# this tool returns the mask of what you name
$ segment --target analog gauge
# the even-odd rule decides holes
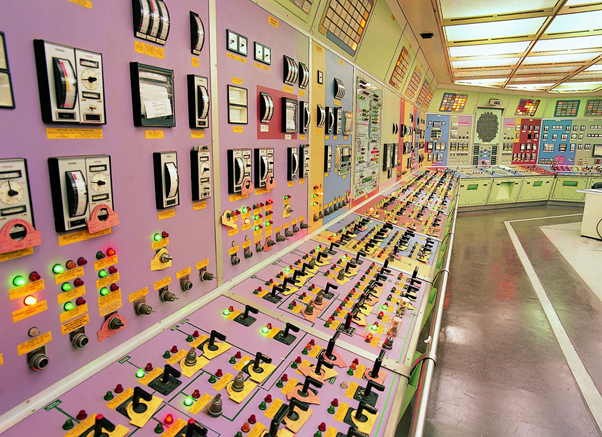
[[[18,203],[22,199],[23,195],[23,187],[18,183],[14,181],[4,181],[0,186],[0,201],[7,205],[14,205]]]
[[[100,81],[97,73],[94,69],[87,68],[82,71],[81,76],[82,85],[89,90],[94,90],[98,88]]]
[[[92,189],[96,192],[99,193],[105,191],[107,187],[107,176],[101,173],[98,173],[91,178]]]

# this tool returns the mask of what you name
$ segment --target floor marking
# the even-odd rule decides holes
[[[548,216],[533,218],[520,219],[508,221],[504,223],[510,223],[528,221],[543,220],[547,219],[562,218],[566,217],[583,216],[583,213],[575,213],[577,214],[572,214],[553,216]]]
[[[505,221],[504,223],[507,229],[516,251],[530,280],[542,306],[555,336],[558,342],[585,401],[597,425],[598,430],[602,432],[602,396],[596,387],[573,345],[560,320],[533,267],[517,235],[512,226],[512,221]]]

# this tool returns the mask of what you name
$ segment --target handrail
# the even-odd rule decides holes
[[[439,295],[434,310],[434,314],[430,332],[430,341],[425,352],[416,362],[422,361],[423,363],[421,370],[415,404],[416,405],[412,419],[409,437],[422,437],[424,432],[428,403],[436,361],[436,356],[439,340],[439,336],[441,328],[444,303],[449,273],[449,268],[455,232],[459,200],[459,187],[453,217],[453,223],[448,236],[450,237],[446,261],[443,269],[441,278],[442,284],[439,291]]]

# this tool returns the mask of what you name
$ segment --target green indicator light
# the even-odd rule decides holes
[[[75,307],[75,305],[71,302],[66,302],[63,307],[65,311],[72,311]]]
[[[258,231],[259,230],[259,226],[257,224],[254,228],[255,231]]]
[[[231,313],[230,312],[228,309],[225,309],[223,312],[224,315],[227,316]]]
[[[63,266],[59,264],[55,264],[52,269],[55,274],[59,274],[64,272],[64,268]]]
[[[18,287],[19,286],[25,285],[26,281],[24,277],[20,276],[16,276],[13,280],[13,284]]]
[[[153,240],[156,241],[160,241],[162,238],[161,234],[157,233],[155,235],[154,233]]]
[[[286,270],[284,271],[289,272],[290,270],[290,268],[288,267],[284,269]]]
[[[375,331],[377,330],[377,326],[376,325],[372,325],[371,328],[374,332]]]
[[[67,292],[68,291],[72,290],[72,285],[68,283],[63,283],[61,287],[63,291]]]
[[[267,327],[263,327],[265,328],[262,328],[262,332],[265,334],[266,334],[270,331],[269,330]]]
[[[248,212],[248,208],[247,207],[243,207],[242,210],[243,214],[244,213]]]
[[[100,294],[101,296],[105,296],[109,294],[109,290],[105,287],[104,286],[101,290],[100,288]]]
[[[138,369],[136,373],[136,377],[139,379],[145,376],[145,373],[143,369]]]
[[[184,401],[184,403],[186,406],[190,406],[194,403],[193,398],[189,397],[186,397]]]
[[[99,271],[98,275],[100,278],[104,278],[108,276],[108,275],[107,271],[103,269]]]

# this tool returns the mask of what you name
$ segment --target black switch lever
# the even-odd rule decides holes
[[[328,282],[325,289],[324,290],[324,294],[328,294],[330,289],[338,290],[338,286],[336,286]]]
[[[367,419],[362,420],[363,416],[363,414],[362,414],[364,410],[372,414],[377,414],[378,411],[374,408],[370,406],[363,402],[360,402],[355,414],[355,419],[361,422],[365,422]]]
[[[339,244],[335,242],[331,242],[330,247],[328,251],[329,254],[334,255],[338,252],[334,251],[334,247],[340,247],[340,244]]]
[[[309,407],[309,405],[301,401],[296,398],[292,398],[290,402],[289,408],[286,417],[292,421],[297,421],[299,418],[299,414],[295,412],[295,407],[297,407],[301,410],[303,411],[307,411]]]
[[[386,273],[390,273],[390,270],[388,268],[389,262],[389,258],[387,258],[384,263],[382,268],[381,269],[382,272],[384,270],[388,272]]]
[[[301,396],[304,397],[309,395],[309,386],[312,385],[318,388],[320,388],[323,386],[323,382],[319,381],[314,378],[307,376],[305,379],[302,390],[297,393]]]
[[[186,431],[185,437],[203,437],[207,436],[207,429],[198,425],[194,419],[189,419]]]
[[[283,281],[283,286],[285,291],[290,291],[290,290],[287,286],[287,284],[289,284],[293,286],[295,285],[295,280],[289,277],[286,277]]]
[[[327,358],[331,360],[335,358],[335,357],[332,353],[334,349],[335,344],[340,334],[340,331],[337,331],[329,341],[327,348],[324,354]]]
[[[292,279],[294,284],[296,284],[298,283],[297,279],[300,274],[301,274],[299,270],[295,270],[293,273],[293,275]]]
[[[271,294],[272,297],[276,297],[276,292],[284,293],[285,289],[277,284],[273,284]]]
[[[282,335],[283,337],[287,338],[289,335],[289,331],[298,332],[299,332],[299,328],[298,327],[287,322],[285,326],[285,329]]]
[[[360,250],[357,254],[355,259],[356,263],[360,264],[363,262],[359,260],[360,256],[365,257],[367,254],[364,252]]]
[[[372,388],[377,389],[375,390],[383,392],[385,388],[384,385],[377,383],[372,380],[369,380],[367,384],[365,389],[363,389],[363,394],[361,395],[365,398],[369,398]]]
[[[349,330],[349,327],[350,329],[352,319],[357,315],[358,309],[355,309],[347,314],[344,326],[345,330]]]
[[[372,378],[378,378],[380,369],[385,355],[385,350],[381,350],[379,357],[375,360],[374,365],[372,369],[368,375]]]
[[[113,424],[101,414],[98,414],[95,419],[94,433],[94,437],[101,437],[107,435],[102,431],[105,430],[112,433],[115,429],[115,425]]]
[[[258,310],[256,308],[249,306],[251,305],[246,305],[245,308],[244,315],[243,313],[243,318],[246,319],[249,317],[249,312],[254,314],[258,314]],[[225,338],[224,339],[225,341]]]
[[[321,262],[322,258],[327,258],[328,255],[325,250],[324,252],[319,252],[317,256],[317,261],[318,263]]]
[[[379,273],[377,273],[374,277],[377,281],[382,280],[383,280],[383,281],[387,279],[386,276],[383,275]]]
[[[277,437],[279,427],[287,413],[289,409],[289,405],[283,404],[279,409],[272,420],[270,425],[269,432],[263,435],[265,437]]]
[[[316,375],[321,375],[322,366],[324,366],[331,369],[335,366],[334,365],[325,361],[323,356],[320,356],[316,365],[314,369],[314,373],[318,374]]]
[[[226,336],[214,330],[212,330],[210,336],[210,338],[208,344],[208,348],[210,351],[214,351],[218,350],[219,347],[215,345],[215,340],[216,338],[222,341],[226,341]]]
[[[139,387],[135,387],[134,390],[132,402],[133,411],[138,414],[144,413],[148,408],[146,404],[140,402],[141,399],[148,402],[152,401],[152,395],[145,391]]]
[[[162,375],[161,383],[165,385],[167,385],[168,384],[170,379],[170,375],[174,377],[174,378],[178,378],[181,377],[181,372],[174,368],[168,364],[166,364],[164,368],[163,377]]]
[[[273,361],[272,360],[271,358],[264,355],[260,352],[257,352],[253,364],[253,371],[256,373],[262,373],[263,369],[260,367],[260,363],[263,362],[269,364]]]

